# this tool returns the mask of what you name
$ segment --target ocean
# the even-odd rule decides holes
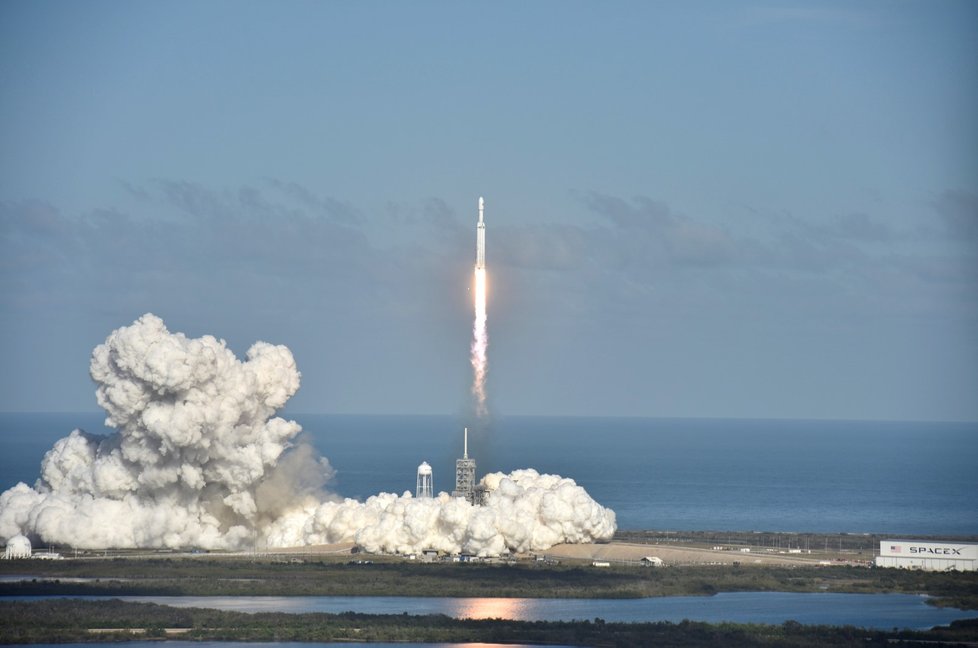
[[[616,511],[619,529],[880,533],[895,535],[978,535],[978,423],[527,417],[498,417],[471,433],[469,450],[481,473],[529,467],[575,479],[600,503]],[[328,459],[337,472],[331,488],[343,496],[363,499],[377,492],[414,492],[417,466],[424,460],[433,466],[435,491],[453,489],[454,461],[462,452],[462,420],[451,416],[372,416],[285,414],[301,423],[310,442]],[[0,491],[20,481],[34,484],[42,457],[55,441],[77,427],[92,433],[106,433],[99,413],[5,413],[0,415]]]

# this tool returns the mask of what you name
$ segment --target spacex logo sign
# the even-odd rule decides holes
[[[911,546],[908,551],[912,554],[950,555],[962,555],[960,548],[946,547],[933,547]],[[891,549],[898,553],[900,551],[899,547],[894,548],[892,546]]]
[[[930,570],[952,570],[975,571],[978,566],[978,543],[965,542],[958,544],[949,544],[955,541],[950,539],[934,541],[907,539],[880,539],[879,552],[874,564],[881,567],[897,567]]]

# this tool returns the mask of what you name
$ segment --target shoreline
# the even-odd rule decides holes
[[[247,613],[118,601],[82,601],[61,599],[53,601],[0,601],[0,633],[5,643],[28,644],[37,643],[157,641],[173,638],[197,641],[332,642],[340,641],[373,642],[478,642],[577,645],[681,645],[690,647],[724,645],[755,646],[786,645],[802,647],[883,645],[907,641],[943,645],[947,642],[974,642],[978,637],[978,620],[963,620],[925,630],[874,630],[850,626],[808,625],[792,621],[779,624],[710,623],[684,620],[680,622],[607,622],[600,618],[577,621],[515,621],[500,619],[457,619],[442,615],[400,615],[260,612]]]
[[[875,568],[853,563],[820,563],[777,556],[766,562],[713,561],[713,552],[704,550],[699,554],[711,558],[694,563],[652,567],[606,561],[596,567],[590,557],[547,559],[541,556],[517,561],[485,563],[423,562],[397,557],[342,554],[224,555],[170,555],[27,561],[0,561],[0,575],[17,576],[24,580],[0,579],[0,596],[62,595],[135,596],[394,596],[509,598],[636,598],[713,594],[719,592],[752,591],[926,594],[932,605],[978,610],[978,572],[931,572]],[[566,545],[574,551],[630,550],[644,553],[651,546]],[[742,557],[738,553],[729,552],[730,559]]]
[[[741,552],[698,547],[713,540],[707,532],[686,532],[681,539],[666,532],[644,532],[652,542],[561,546],[546,553],[630,551],[646,554],[668,550],[711,559],[662,567],[644,567],[628,561],[593,568],[590,556],[562,558],[555,564],[539,556],[491,563],[418,562],[400,556],[352,554],[352,543],[269,554],[171,553],[101,556],[62,560],[0,561],[0,575],[28,572],[29,580],[13,582],[0,578],[0,634],[7,643],[107,642],[178,639],[198,641],[372,641],[558,643],[565,645],[726,645],[863,646],[875,642],[978,642],[978,572],[945,573],[871,568],[843,563],[824,565],[778,553],[769,557],[776,562],[713,564],[715,555],[743,558]],[[110,600],[55,599],[19,602],[11,596],[276,596],[403,596],[426,597],[610,599],[716,595],[720,592],[882,593],[927,594],[927,604],[976,611],[972,618],[924,631],[891,631],[786,622],[779,625],[694,622],[606,622],[600,619],[576,622],[536,622],[465,619],[433,616],[309,613],[247,613]],[[674,541],[668,546],[654,536],[663,533]]]

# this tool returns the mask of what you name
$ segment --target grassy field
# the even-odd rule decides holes
[[[440,615],[415,616],[403,615],[242,613],[116,601],[59,600],[24,602],[0,601],[0,636],[4,643],[49,643],[151,639],[328,642],[332,641],[548,643],[591,646],[637,646],[660,645],[697,647],[718,645],[811,647],[888,645],[899,642],[978,642],[978,622],[961,622],[924,632],[873,631],[847,627],[805,626],[791,621],[781,625],[682,623],[609,623],[599,619],[580,622],[527,622],[496,620],[459,620]]]
[[[619,530],[614,537],[616,541],[651,544],[685,545],[705,548],[718,545],[780,550],[799,549],[824,556],[839,557],[855,554],[872,557],[878,552],[880,541],[895,538],[893,534],[847,533],[832,534],[746,531],[678,531],[656,530]],[[936,536],[914,535],[914,539],[925,540],[963,542],[978,542],[978,536]]]
[[[27,574],[33,580],[0,583],[0,595],[59,594],[140,595],[296,595],[379,596],[390,595],[476,597],[556,597],[629,598],[678,595],[707,595],[727,591],[851,592],[860,593],[920,593],[933,595],[935,603],[978,610],[978,573],[943,573],[843,566],[809,567],[702,565],[659,568],[614,567],[598,569],[587,566],[557,565],[523,562],[513,565],[460,564],[448,563],[424,564],[400,561],[353,564],[328,560],[294,562],[207,556],[188,558],[33,561],[0,561],[0,574]]]

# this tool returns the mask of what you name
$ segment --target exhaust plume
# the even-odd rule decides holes
[[[469,553],[480,556],[497,556],[505,552],[542,551],[562,542],[579,543],[610,540],[616,528],[614,512],[599,505],[573,480],[554,475],[542,475],[530,468],[506,474],[493,472],[480,481],[490,490],[486,506],[476,506],[461,498],[453,498],[443,491],[434,498],[414,498],[408,490],[401,497],[386,492],[369,498],[363,503],[351,499],[306,507],[283,516],[267,530],[268,545],[273,547],[344,542],[354,542],[368,552],[415,553],[428,549],[454,554]]]
[[[105,437],[77,430],[55,443],[42,459],[41,474],[33,488],[22,482],[0,494],[0,540],[23,534],[46,543],[86,549],[119,548],[164,548],[247,549],[258,544],[276,547],[355,541],[369,551],[415,552],[427,549],[492,556],[505,551],[542,550],[557,543],[609,540],[615,529],[615,513],[599,505],[572,480],[527,469],[487,475],[483,481],[489,491],[487,506],[475,506],[442,493],[433,499],[381,493],[363,502],[344,500],[325,490],[333,471],[327,460],[299,438],[300,425],[274,415],[299,388],[300,374],[288,348],[257,341],[241,362],[222,342],[209,335],[194,340],[168,331],[160,318],[148,313],[131,325],[114,331],[92,354],[90,370],[98,402],[107,412],[106,424],[118,431]]]
[[[487,355],[488,339],[486,325],[487,318],[486,311],[486,268],[476,268],[474,277],[475,291],[475,313],[473,329],[473,341],[471,345],[471,362],[473,369],[473,380],[472,393],[475,399],[475,412],[477,416],[483,417],[487,414],[485,384],[487,369]]]
[[[474,273],[474,299],[475,315],[473,329],[473,341],[471,347],[471,362],[473,369],[473,380],[472,393],[475,399],[475,415],[482,418],[487,414],[485,384],[487,368],[487,352],[488,340],[486,326],[486,287],[484,200],[481,196],[478,203],[479,214],[477,228],[476,262]]]

